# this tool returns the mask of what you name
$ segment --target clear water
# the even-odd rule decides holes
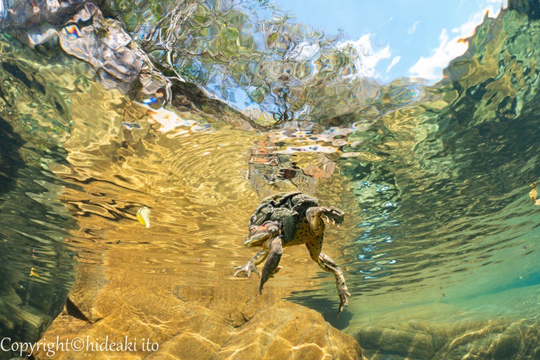
[[[352,298],[346,311],[336,320],[337,297],[333,280],[310,261],[304,248],[285,249],[282,272],[264,287],[271,296],[283,297],[321,312],[330,323],[358,339],[368,355],[377,358],[461,358],[469,352],[480,359],[495,338],[515,326],[514,348],[499,350],[499,358],[527,358],[538,355],[540,292],[539,210],[529,198],[530,185],[540,177],[538,103],[538,38],[540,23],[510,11],[497,19],[487,19],[470,42],[469,52],[448,67],[445,79],[432,87],[403,79],[384,86],[365,82],[363,94],[349,95],[356,84],[339,78],[346,86],[334,88],[327,99],[294,110],[303,115],[261,132],[241,120],[233,122],[178,108],[166,113],[150,109],[120,91],[108,89],[96,81],[89,65],[54,48],[44,52],[33,51],[6,33],[2,37],[0,136],[0,274],[0,330],[26,340],[36,340],[59,312],[80,267],[106,272],[111,284],[128,293],[132,285],[125,278],[135,278],[140,292],[150,294],[147,301],[158,301],[169,286],[215,310],[228,311],[231,295],[256,290],[255,282],[232,277],[234,267],[245,263],[253,254],[242,243],[248,221],[260,198],[274,192],[299,189],[316,195],[323,204],[334,204],[348,213],[342,228],[327,228],[324,250],[343,267]],[[209,90],[224,89],[217,84],[235,75],[221,73],[217,63],[215,72],[192,74],[190,81],[201,81]],[[123,9],[127,28],[141,38],[143,20],[131,17],[134,9]],[[144,205],[151,209],[152,226],[147,229],[136,221],[136,211]],[[234,86],[222,97],[240,107],[242,88]],[[293,162],[306,175],[281,179],[276,170],[293,168]],[[289,110],[264,98],[261,109],[283,115]],[[474,343],[475,335],[482,331],[495,335]],[[251,14],[263,17],[264,11],[257,8]],[[209,60],[188,56],[181,61]],[[268,153],[279,165],[268,165]],[[151,19],[142,3],[144,21]],[[293,98],[300,86],[288,90]],[[420,341],[430,334],[429,346]]]

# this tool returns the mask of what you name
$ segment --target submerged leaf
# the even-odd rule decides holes
[[[149,219],[150,214],[150,210],[146,207],[142,207],[142,208],[138,210],[137,214],[137,218],[140,223],[144,225],[148,228],[150,227],[150,217]]]
[[[536,183],[532,183],[531,185],[532,189],[529,193],[529,196],[531,200],[533,203],[536,202],[535,205],[540,205],[536,201],[538,193],[537,192],[537,185]]]
[[[32,276],[40,278],[40,275],[35,272],[33,266],[30,271],[29,277],[30,276]]]

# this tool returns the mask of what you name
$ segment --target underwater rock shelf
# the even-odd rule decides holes
[[[127,333],[130,339],[151,339],[159,344],[159,350],[152,352],[129,352],[129,359],[160,359],[164,358],[185,359],[322,359],[329,356],[334,359],[362,359],[362,352],[357,342],[351,337],[340,332],[324,321],[321,315],[314,311],[287,301],[276,301],[272,303],[259,304],[259,310],[251,314],[249,319],[244,316],[244,323],[227,321],[221,314],[192,302],[183,301],[177,298],[155,299],[156,303],[152,307],[152,301],[134,304],[127,303],[129,296],[121,300],[116,295],[110,307],[112,313],[92,323],[90,319],[83,319],[78,311],[73,309],[74,305],[70,304],[45,333],[44,338],[54,338],[58,335],[61,339],[88,338],[97,343],[106,336],[112,341],[123,342]],[[126,358],[127,354],[120,354],[97,352],[87,352],[84,359],[107,359]],[[54,356],[55,359],[76,359],[73,353],[66,352]],[[137,312],[139,316],[129,314],[124,306],[118,307],[119,302]],[[50,359],[45,353],[39,353],[35,359]],[[168,331],[158,331],[165,323]],[[249,312],[254,309],[244,309],[242,311]]]
[[[411,321],[410,323],[383,326],[379,325],[367,326],[358,333],[357,337],[371,360],[388,359],[465,359],[535,359],[540,355],[538,347],[540,340],[540,327],[537,321],[515,321],[502,319],[490,321],[472,321],[461,323],[450,322],[446,323],[420,322]]]

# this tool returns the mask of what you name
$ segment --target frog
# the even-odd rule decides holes
[[[298,245],[305,245],[309,252],[311,259],[315,262],[325,271],[333,274],[336,281],[336,286],[340,301],[337,314],[338,316],[348,304],[348,299],[351,295],[348,290],[343,272],[339,266],[327,255],[322,250],[326,222],[330,222],[339,226],[344,220],[345,213],[334,206],[326,207],[320,206],[316,197],[298,192],[289,192],[276,194],[263,199],[251,218],[249,224],[249,229],[244,241],[244,245],[250,247],[262,247],[247,264],[235,268],[234,276],[244,273],[250,278],[252,272],[260,276],[259,293],[262,294],[264,284],[282,268],[279,264],[283,253],[283,248]],[[263,263],[262,275],[258,272],[257,265]]]

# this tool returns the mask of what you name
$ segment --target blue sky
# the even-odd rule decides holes
[[[442,70],[451,59],[462,54],[466,49],[467,44],[458,42],[458,39],[470,36],[476,25],[482,22],[485,13],[489,9],[491,18],[496,16],[502,6],[506,6],[506,0],[329,0],[272,0],[285,12],[294,14],[297,20],[323,30],[329,34],[336,34],[340,28],[344,31],[346,41],[367,53],[366,61],[373,68],[366,75],[373,76],[385,82],[401,77],[422,77],[434,82],[442,78]]]

